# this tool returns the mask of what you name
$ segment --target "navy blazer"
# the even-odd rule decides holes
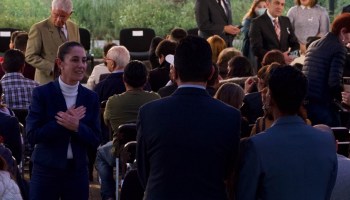
[[[47,167],[63,169],[67,166],[67,152],[69,141],[70,140],[76,169],[87,166],[87,147],[97,148],[100,141],[100,133],[101,135],[99,112],[100,106],[97,95],[93,92],[81,85],[78,88],[78,95],[76,101],[76,108],[82,105],[86,107],[85,117],[80,120],[78,132],[74,132],[67,129],[57,123],[55,117],[58,112],[67,110],[66,103],[58,82],[58,79],[42,86],[37,87],[33,90],[32,101],[29,110],[28,116],[26,120],[26,129],[29,142],[35,146],[32,158],[34,164],[39,164]]]
[[[246,140],[242,145],[239,172],[239,179],[237,191],[237,200],[254,200],[258,199],[279,200],[314,200],[329,199],[336,180],[337,170],[337,158],[336,153],[335,140],[332,134],[319,130],[308,125],[299,116],[289,116],[279,118],[269,129]]]
[[[280,35],[280,40],[278,40],[277,35],[275,31],[274,26],[266,11],[263,15],[253,19],[250,28],[249,34],[250,40],[250,44],[254,53],[254,55],[258,57],[258,63],[262,63],[261,62],[264,56],[268,51],[275,49],[285,52],[291,47],[291,51],[299,50],[300,46],[296,36],[295,36],[293,27],[288,17],[283,16],[279,16],[278,18],[281,30]]]
[[[138,171],[142,185],[145,187],[145,199],[165,199],[169,200],[176,199],[188,200],[199,199],[203,200],[210,199],[222,200],[227,199],[224,182],[228,177],[229,173],[232,172],[234,163],[237,157],[240,131],[241,116],[238,110],[221,102],[211,97],[205,90],[196,88],[179,88],[171,96],[148,103],[141,107],[137,123],[138,136],[137,137],[137,157]]]
[[[227,8],[227,16],[222,7],[218,4],[217,0],[196,0],[195,9],[195,14],[197,25],[199,29],[199,36],[200,36],[206,39],[213,35],[218,35],[225,40],[228,45],[232,47],[233,36],[228,34],[224,34],[224,26],[228,25],[232,25],[232,12],[230,2],[230,0],[222,0],[227,2],[226,10]]]
[[[18,164],[21,162],[22,156],[22,145],[20,131],[19,127],[19,123],[16,117],[15,116],[11,116],[2,112],[0,112],[0,135],[3,137],[5,146],[10,149]]]
[[[123,80],[123,74],[122,72],[120,73],[112,73],[108,76],[102,81],[97,84],[94,90],[98,95],[100,103],[101,102],[107,100],[109,97],[115,94],[120,94],[126,91],[126,89]]]

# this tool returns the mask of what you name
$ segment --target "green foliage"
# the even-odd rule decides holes
[[[171,29],[175,27],[180,27],[187,29],[196,27],[194,12],[194,8],[195,0],[73,0],[74,8],[74,12],[72,16],[73,21],[77,22],[80,26],[88,29],[92,34],[92,39],[98,39],[109,40],[118,39],[119,35],[119,31],[123,28],[138,27],[149,27],[155,29],[157,35],[162,36],[168,34]],[[28,31],[31,25],[48,17],[50,12],[50,8],[51,0],[1,0],[0,13],[0,27],[10,27],[17,28]],[[233,15],[233,23],[236,25],[241,23],[242,18],[249,8],[252,0],[247,1],[237,0],[231,0]],[[340,12],[343,6],[348,4],[347,0],[335,0],[335,16]],[[329,7],[329,0],[320,0],[319,4],[327,8]],[[289,0],[286,3],[285,14],[290,7],[294,5],[293,1]]]

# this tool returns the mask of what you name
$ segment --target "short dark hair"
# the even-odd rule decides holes
[[[2,66],[5,72],[8,73],[15,72],[19,72],[24,65],[25,63],[25,57],[21,50],[15,49],[9,49],[11,50],[7,50],[4,55],[4,60],[2,64]]]
[[[279,50],[273,49],[275,50],[271,50],[266,53],[263,58],[261,64],[263,65],[261,66],[269,65],[274,62],[276,62],[282,64],[286,64],[285,59],[283,54],[284,53]]]
[[[191,81],[196,82],[206,82],[211,74],[212,66],[212,54],[211,49],[209,43],[205,39],[195,36],[190,35],[183,39],[182,39],[176,49],[174,61],[174,66],[176,70],[176,73],[182,82],[189,82]]]
[[[14,48],[17,49],[18,49],[24,52],[26,49],[28,38],[28,33],[24,32],[19,34],[15,37],[14,44]]]
[[[229,60],[228,65],[229,69],[227,77],[231,78],[234,77],[245,77],[252,76],[253,74],[253,70],[252,66],[250,62],[246,57],[242,56],[235,56]]]
[[[178,42],[187,36],[188,34],[186,30],[181,28],[175,28],[171,30],[170,35],[170,39],[176,42]]]
[[[277,106],[280,111],[285,114],[293,115],[297,113],[304,100],[306,94],[307,88],[307,80],[304,74],[299,70],[289,65],[281,65],[271,70],[268,79],[268,87],[270,91],[271,98],[273,99]]]
[[[59,46],[57,54],[57,58],[58,58],[63,61],[66,54],[67,55],[69,53],[72,48],[77,46],[82,48],[84,49],[83,45],[77,42],[73,41],[68,41],[70,42],[66,42]]]
[[[148,73],[146,65],[143,62],[135,60],[133,61],[131,61],[125,66],[123,76],[125,82],[130,86],[134,88],[138,88],[144,86],[147,80]]]
[[[160,55],[163,55],[164,57],[168,55],[169,54],[175,54],[175,50],[177,45],[177,43],[166,39],[162,41],[158,44],[158,45],[155,52],[156,54],[156,56],[160,57]]]
[[[14,43],[15,39],[18,35],[22,33],[27,33],[24,31],[18,30],[20,31],[15,31],[11,33],[10,42],[13,43]]]
[[[104,56],[106,56],[108,52],[113,46],[117,46],[117,44],[115,43],[107,43],[103,46],[103,50]]]

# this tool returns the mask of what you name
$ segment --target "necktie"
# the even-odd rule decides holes
[[[276,17],[273,21],[274,25],[274,27],[278,40],[280,40],[280,31],[281,33],[279,22],[278,24],[278,20]]]
[[[61,40],[64,42],[68,41],[67,40],[67,38],[63,30],[63,28],[59,28],[58,26],[58,30]]]
[[[227,11],[226,7],[225,0],[218,0],[218,2],[219,6],[223,9],[226,15],[227,15]]]

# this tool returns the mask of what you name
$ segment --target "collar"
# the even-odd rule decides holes
[[[269,12],[269,10],[266,11],[268,12],[266,12],[268,16],[272,22],[272,24],[274,20],[277,19],[278,22],[278,17],[276,17],[276,18],[272,16]]]
[[[272,127],[279,124],[288,124],[301,123],[305,124],[305,122],[302,118],[297,115],[292,115],[288,116],[285,116],[281,117],[276,120],[275,121],[271,126]]]
[[[123,73],[125,71],[123,70],[116,70],[111,73]]]
[[[22,73],[18,72],[11,72],[9,73],[5,73],[3,77],[1,78],[3,79],[7,77],[11,77],[16,76],[24,77]]]
[[[311,7],[309,6],[300,5],[301,8],[304,9],[311,9]]]
[[[181,85],[177,87],[179,88],[196,88],[205,90],[206,88],[204,86],[191,84],[181,84]]]

